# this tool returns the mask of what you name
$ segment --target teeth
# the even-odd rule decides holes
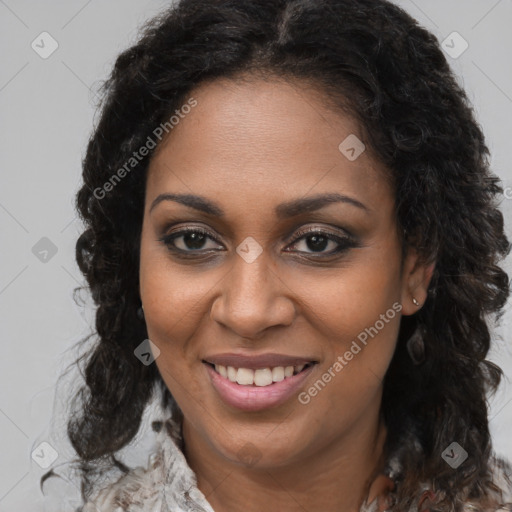
[[[273,382],[279,382],[285,379],[284,371],[284,367],[274,367],[272,371],[272,378]]]
[[[252,385],[254,382],[255,377],[255,373],[253,370],[244,368],[239,368],[236,374],[236,381],[238,384],[245,385]]]
[[[215,365],[215,370],[222,376],[239,385],[253,385],[261,387],[270,385],[274,382],[279,382],[283,380],[299,373],[307,366],[303,364],[296,366],[289,366],[285,367],[281,366],[272,368],[266,368],[254,370],[246,368],[235,368],[231,366]]]
[[[266,386],[272,384],[273,380],[271,368],[265,368],[263,369],[258,369],[254,371],[254,384],[257,386]],[[239,373],[240,371],[242,369],[239,369]]]
[[[227,378],[227,370],[225,366],[219,365],[215,365],[215,368],[218,373],[224,377]]]
[[[228,368],[227,366],[227,377],[230,381],[235,382],[236,382],[237,374],[237,370],[234,368],[229,366]]]

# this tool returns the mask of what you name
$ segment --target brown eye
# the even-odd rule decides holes
[[[206,250],[217,249],[218,245],[211,247],[207,247],[209,239],[218,243],[215,237],[214,237],[207,231],[200,228],[188,228],[170,234],[160,239],[170,250],[186,253],[187,252],[198,252]]]
[[[332,255],[337,254],[357,245],[353,239],[347,236],[341,236],[316,228],[311,228],[311,229],[300,231],[291,246],[296,247],[302,245],[302,249],[292,252],[301,252],[307,254]],[[332,250],[326,251],[330,246]]]

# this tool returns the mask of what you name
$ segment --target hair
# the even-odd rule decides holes
[[[76,244],[76,259],[95,301],[97,343],[77,363],[85,359],[84,385],[75,397],[67,433],[82,465],[82,494],[91,492],[95,464],[106,460],[121,467],[114,454],[129,443],[139,430],[142,415],[156,387],[170,395],[155,365],[144,366],[134,355],[134,350],[147,336],[146,324],[139,319],[139,254],[146,176],[151,154],[99,199],[97,193],[170,116],[182,106],[196,86],[221,78],[266,77],[316,85],[320,98],[351,114],[360,124],[364,143],[389,171],[396,202],[396,216],[403,247],[417,249],[423,263],[436,263],[425,304],[416,314],[402,318],[396,349],[384,381],[382,412],[388,427],[386,451],[396,450],[411,431],[417,436],[422,449],[404,454],[404,470],[394,510],[408,510],[423,482],[431,482],[443,497],[436,510],[460,510],[460,496],[482,502],[494,487],[490,462],[493,456],[488,421],[487,395],[497,390],[503,370],[486,359],[491,344],[490,322],[499,320],[509,293],[508,276],[498,264],[510,251],[498,202],[503,191],[498,177],[489,169],[489,151],[467,96],[455,78],[435,36],[397,6],[385,0],[183,0],[144,25],[138,42],[120,54],[102,89],[101,116],[90,139],[83,162],[83,183],[76,197],[76,206],[85,227]],[[469,453],[467,461],[454,472],[440,455],[455,440]],[[420,333],[425,353],[424,362],[414,365],[405,345],[413,332]]]

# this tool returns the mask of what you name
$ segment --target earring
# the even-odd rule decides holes
[[[415,365],[419,365],[424,362],[425,358],[425,347],[424,342],[422,328],[418,325],[416,329],[412,335],[408,340],[406,344],[407,350],[411,359]]]
[[[137,317],[140,319],[138,320],[144,321],[144,316],[143,305],[141,305],[137,310]]]
[[[420,304],[416,298],[414,297],[413,296],[412,301],[415,306],[420,306]]]

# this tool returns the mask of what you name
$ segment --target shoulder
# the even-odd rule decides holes
[[[99,490],[83,507],[82,512],[142,512],[158,510],[162,502],[164,483],[164,477],[163,456],[162,452],[156,452],[151,455],[147,468],[139,467],[132,469],[115,482]]]
[[[452,503],[453,510],[458,510],[462,512],[512,512],[512,464],[507,460],[494,454],[489,458],[489,472],[485,481],[479,481],[479,486],[480,497],[475,496],[474,491],[467,488],[460,489],[454,497],[455,503]],[[415,495],[406,512],[435,512],[446,509],[440,504],[447,497],[445,492],[435,488],[434,482],[421,482],[414,493]],[[397,478],[398,483],[403,477],[402,467],[399,456],[391,457],[387,472],[389,476]],[[394,502],[395,504],[397,496],[393,493]]]
[[[461,496],[459,500],[462,512],[512,512],[512,467],[509,461],[495,455],[491,457],[489,464],[490,470],[490,479],[485,487],[486,489],[486,496],[480,500],[476,500]]]
[[[502,506],[498,510],[512,511],[512,464],[503,458],[495,456],[491,459],[492,481],[496,488],[493,493],[493,497]]]
[[[157,448],[151,454],[146,468],[140,467],[130,470],[115,482],[103,488],[94,494],[85,505],[80,512],[153,512],[164,509],[180,511],[200,511],[213,512],[204,495],[198,490],[195,474],[189,466],[180,448],[180,438],[178,426],[171,418],[164,421],[153,422],[153,430],[158,433],[156,437]]]

